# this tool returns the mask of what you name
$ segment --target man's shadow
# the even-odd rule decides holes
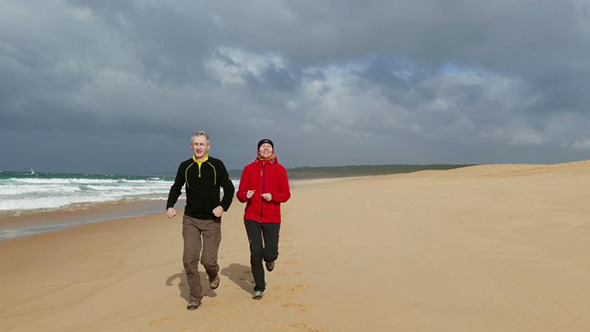
[[[186,275],[184,271],[182,271],[171,276],[167,278],[166,282],[166,286],[174,286],[174,280],[179,279],[178,283],[178,287],[180,292],[180,296],[188,302],[190,297],[190,291]],[[218,295],[214,291],[209,288],[209,282],[206,273],[199,273],[200,278],[204,296],[212,297],[216,297]]]
[[[254,294],[254,283],[250,267],[246,266],[236,263],[231,263],[230,266],[225,268],[220,271],[221,275],[226,276],[233,282],[241,288],[250,294]]]

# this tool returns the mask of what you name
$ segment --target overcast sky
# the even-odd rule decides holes
[[[590,0],[481,0],[301,0],[293,1],[261,0],[242,1],[148,0],[0,0],[0,170],[25,170],[159,175],[174,174],[180,161],[190,157],[189,138],[194,131],[205,130],[213,136],[210,154],[223,160],[229,169],[240,169],[254,158],[257,141],[265,136],[274,140],[277,155],[285,167],[371,164],[490,163],[550,163],[590,159]]]

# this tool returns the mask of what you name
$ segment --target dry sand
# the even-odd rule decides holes
[[[236,201],[223,220],[223,238],[220,251],[221,287],[215,291],[207,290],[202,307],[195,311],[186,311],[187,286],[181,263],[181,217],[169,220],[163,214],[82,226],[66,230],[0,242],[0,331],[423,331],[590,331],[590,161],[556,165],[486,165],[448,171],[427,171],[409,174],[303,182],[293,185],[292,199],[283,206],[284,220],[281,233],[280,255],[274,272],[267,274],[267,290],[262,301],[252,301],[247,241],[241,218],[244,206]]]

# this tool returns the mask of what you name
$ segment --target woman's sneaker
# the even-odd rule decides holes
[[[268,272],[269,272],[273,271],[275,264],[275,262],[273,261],[271,262],[265,262],[266,268]]]
[[[255,291],[253,297],[252,297],[254,300],[258,300],[262,299],[263,295],[263,292],[261,291]]]
[[[219,287],[220,281],[219,274],[217,274],[214,278],[210,279],[212,278],[209,279],[210,284],[210,288],[213,290],[217,289]]]

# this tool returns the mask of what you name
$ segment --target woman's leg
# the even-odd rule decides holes
[[[278,251],[279,238],[280,224],[270,223],[264,223],[266,224],[261,224],[262,228],[262,233],[264,241],[264,245],[263,254],[264,261],[270,263],[275,261],[278,257],[279,252]]]
[[[244,222],[249,241],[251,268],[255,283],[254,291],[265,291],[265,285],[264,270],[262,264],[264,256],[263,249],[262,228],[262,224],[258,222],[246,220]]]

